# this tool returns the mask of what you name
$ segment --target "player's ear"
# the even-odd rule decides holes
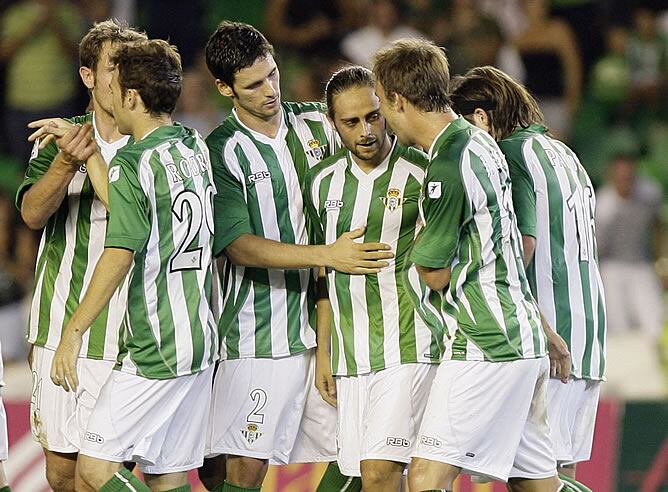
[[[141,101],[141,97],[137,90],[133,89],[127,89],[124,98],[127,103],[128,109],[135,110],[140,102]]]
[[[233,97],[235,94],[232,88],[228,84],[223,81],[219,79],[215,79],[215,84],[217,89],[220,94],[226,97]]]
[[[405,112],[407,106],[408,100],[404,96],[397,93],[390,94],[390,99],[397,112]]]
[[[82,65],[79,69],[79,73],[82,81],[85,86],[91,91],[94,87],[95,79],[93,70]]]
[[[490,121],[489,116],[486,111],[480,108],[476,108],[474,112],[474,118],[476,118],[486,127],[490,127]]]

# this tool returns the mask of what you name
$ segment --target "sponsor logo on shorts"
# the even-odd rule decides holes
[[[92,442],[98,444],[103,444],[104,442],[104,438],[98,434],[86,431],[84,435],[84,439],[90,442]]]
[[[249,444],[252,444],[260,438],[264,434],[258,430],[258,425],[251,423],[249,423],[245,429],[241,429],[242,434]]]
[[[407,448],[411,446],[411,442],[407,439],[399,437],[393,437],[391,436],[386,438],[386,444],[389,446],[400,447]]]
[[[428,436],[421,436],[420,440],[421,444],[428,446],[435,447],[442,447],[442,442],[438,439],[434,437]]]
[[[464,455],[467,457],[471,458],[475,457],[475,453],[469,452],[468,452]]]

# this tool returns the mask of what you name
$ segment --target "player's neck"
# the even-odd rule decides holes
[[[119,131],[116,122],[111,114],[98,108],[94,108],[94,117],[95,127],[100,138],[108,143],[112,143],[124,137]]]
[[[429,151],[435,140],[445,127],[458,117],[450,108],[445,112],[438,112],[422,113],[415,119],[413,127],[415,136],[415,144],[422,148],[425,152]]]
[[[162,114],[158,116],[152,116],[146,115],[146,117],[138,118],[132,129],[132,134],[135,141],[138,142],[142,140],[156,129],[162,126],[168,126],[174,124],[170,114]]]
[[[275,115],[268,119],[264,119],[256,116],[246,111],[242,108],[236,106],[235,111],[237,117],[241,123],[251,130],[264,135],[272,139],[278,135],[281,127],[283,115],[282,111],[280,111]]]

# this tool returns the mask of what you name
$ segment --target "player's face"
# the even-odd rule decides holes
[[[112,73],[112,77],[109,86],[109,91],[111,96],[112,112],[120,133],[125,134],[132,134],[131,127],[129,123],[129,109],[125,103],[124,99],[121,93],[121,89],[118,78],[119,75],[118,68],[115,68]]]
[[[280,78],[278,69],[272,55],[268,55],[264,58],[260,58],[252,65],[236,72],[231,95],[237,111],[246,113],[263,120],[270,120],[280,112]]]
[[[113,73],[115,67],[110,61],[110,57],[113,51],[114,47],[109,40],[103,43],[97,65],[93,73],[93,79],[92,96],[94,101],[95,109],[104,111],[112,115],[112,100],[110,88]]]
[[[396,135],[399,141],[403,145],[410,146],[415,144],[411,135],[410,127],[403,114],[399,109],[397,100],[390,100],[387,96],[380,82],[376,82],[376,86],[375,91],[380,102],[380,112],[385,119],[388,125]]]
[[[385,148],[387,137],[385,120],[380,113],[380,103],[373,87],[355,87],[334,96],[332,102],[334,114],[334,124],[345,147],[361,160],[372,160],[378,157]]]

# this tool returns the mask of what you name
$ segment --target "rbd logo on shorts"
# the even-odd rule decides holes
[[[256,183],[264,180],[271,179],[271,173],[268,171],[259,171],[248,176],[248,179],[250,183]]]
[[[327,211],[331,211],[335,210],[340,209],[342,208],[344,204],[343,201],[339,200],[326,200],[324,204],[324,206]]]
[[[253,444],[257,440],[264,434],[258,431],[258,425],[251,423],[249,423],[246,429],[241,429],[242,434],[249,444]]]
[[[84,439],[91,442],[99,444],[103,444],[105,439],[101,436],[97,434],[93,433],[87,431],[86,433],[85,431]]]
[[[411,446],[411,442],[407,439],[399,437],[387,437],[386,442],[387,445],[390,446],[399,447],[403,447],[407,448]]]
[[[428,436],[421,436],[420,440],[422,444],[427,445],[425,446],[440,447],[442,446],[442,442],[438,439],[434,437]]]

